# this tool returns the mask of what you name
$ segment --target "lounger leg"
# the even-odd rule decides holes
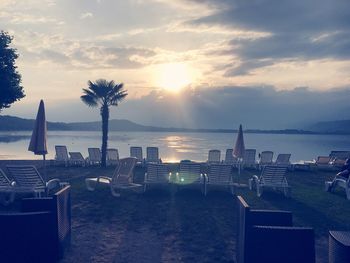
[[[350,189],[348,188],[345,189],[346,193],[347,199],[350,200]]]
[[[87,180],[87,178],[85,181],[87,189],[90,191],[94,191],[96,187],[97,182],[91,180]]]
[[[121,194],[117,192],[116,191],[111,185],[111,192],[114,197],[120,197]]]
[[[144,186],[143,192],[145,193],[146,191],[147,185],[145,183]]]
[[[258,184],[256,185],[257,191],[257,196],[260,197],[261,197],[261,196],[263,192],[263,188]]]

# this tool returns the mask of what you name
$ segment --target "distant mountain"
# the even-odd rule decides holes
[[[350,134],[350,120],[339,120],[337,121],[329,121],[319,122],[309,127],[308,129],[314,132],[323,133],[329,133],[346,134]]]
[[[109,121],[109,131],[138,131],[161,132],[205,132],[228,133],[232,133],[237,132],[237,130],[231,129],[199,129],[177,128],[171,127],[167,128],[141,125],[128,120],[123,120],[113,119]],[[54,122],[47,122],[48,130],[53,130],[66,131],[70,130],[75,131],[101,131],[101,121],[95,121],[93,122],[76,122],[72,123]],[[34,126],[35,120],[31,119],[25,119],[17,117],[9,116],[0,116],[0,131],[31,131]],[[293,129],[277,130],[252,130],[245,130],[245,133],[259,133],[282,134],[309,134],[314,132],[302,130]]]

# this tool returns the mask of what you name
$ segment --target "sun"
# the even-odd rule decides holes
[[[156,70],[155,81],[156,86],[160,87],[167,90],[176,92],[193,82],[194,76],[193,70],[190,69],[189,66],[183,63],[170,63],[168,64],[162,64],[158,66]]]

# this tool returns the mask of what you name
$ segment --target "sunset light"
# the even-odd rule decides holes
[[[155,82],[156,86],[158,86],[162,88],[170,91],[177,92],[194,81],[195,75],[194,71],[184,63],[170,63],[168,64],[162,64],[157,68],[157,72],[155,78]]]

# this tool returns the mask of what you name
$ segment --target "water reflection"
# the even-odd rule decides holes
[[[138,146],[142,147],[145,154],[147,146],[154,146],[159,148],[159,156],[165,162],[176,162],[180,160],[188,159],[196,161],[203,161],[207,160],[209,149],[221,149],[222,159],[227,148],[232,148],[236,134],[206,133],[185,133],[145,132],[109,132],[108,148],[117,148],[121,157],[127,157],[130,153],[130,146]],[[292,153],[291,160],[294,162],[301,160],[310,160],[314,159],[319,155],[328,155],[331,150],[350,150],[350,141],[347,136],[339,135],[294,135],[272,134],[245,134],[245,138],[246,148],[252,148],[256,149],[258,153],[265,150],[273,151],[275,157],[280,153]],[[66,145],[69,151],[80,151],[84,157],[88,156],[87,147],[101,147],[101,133],[94,131],[48,131],[48,159],[54,158],[55,154],[54,145]],[[40,158],[27,151],[31,133],[32,132],[0,132],[0,159],[35,159]]]

